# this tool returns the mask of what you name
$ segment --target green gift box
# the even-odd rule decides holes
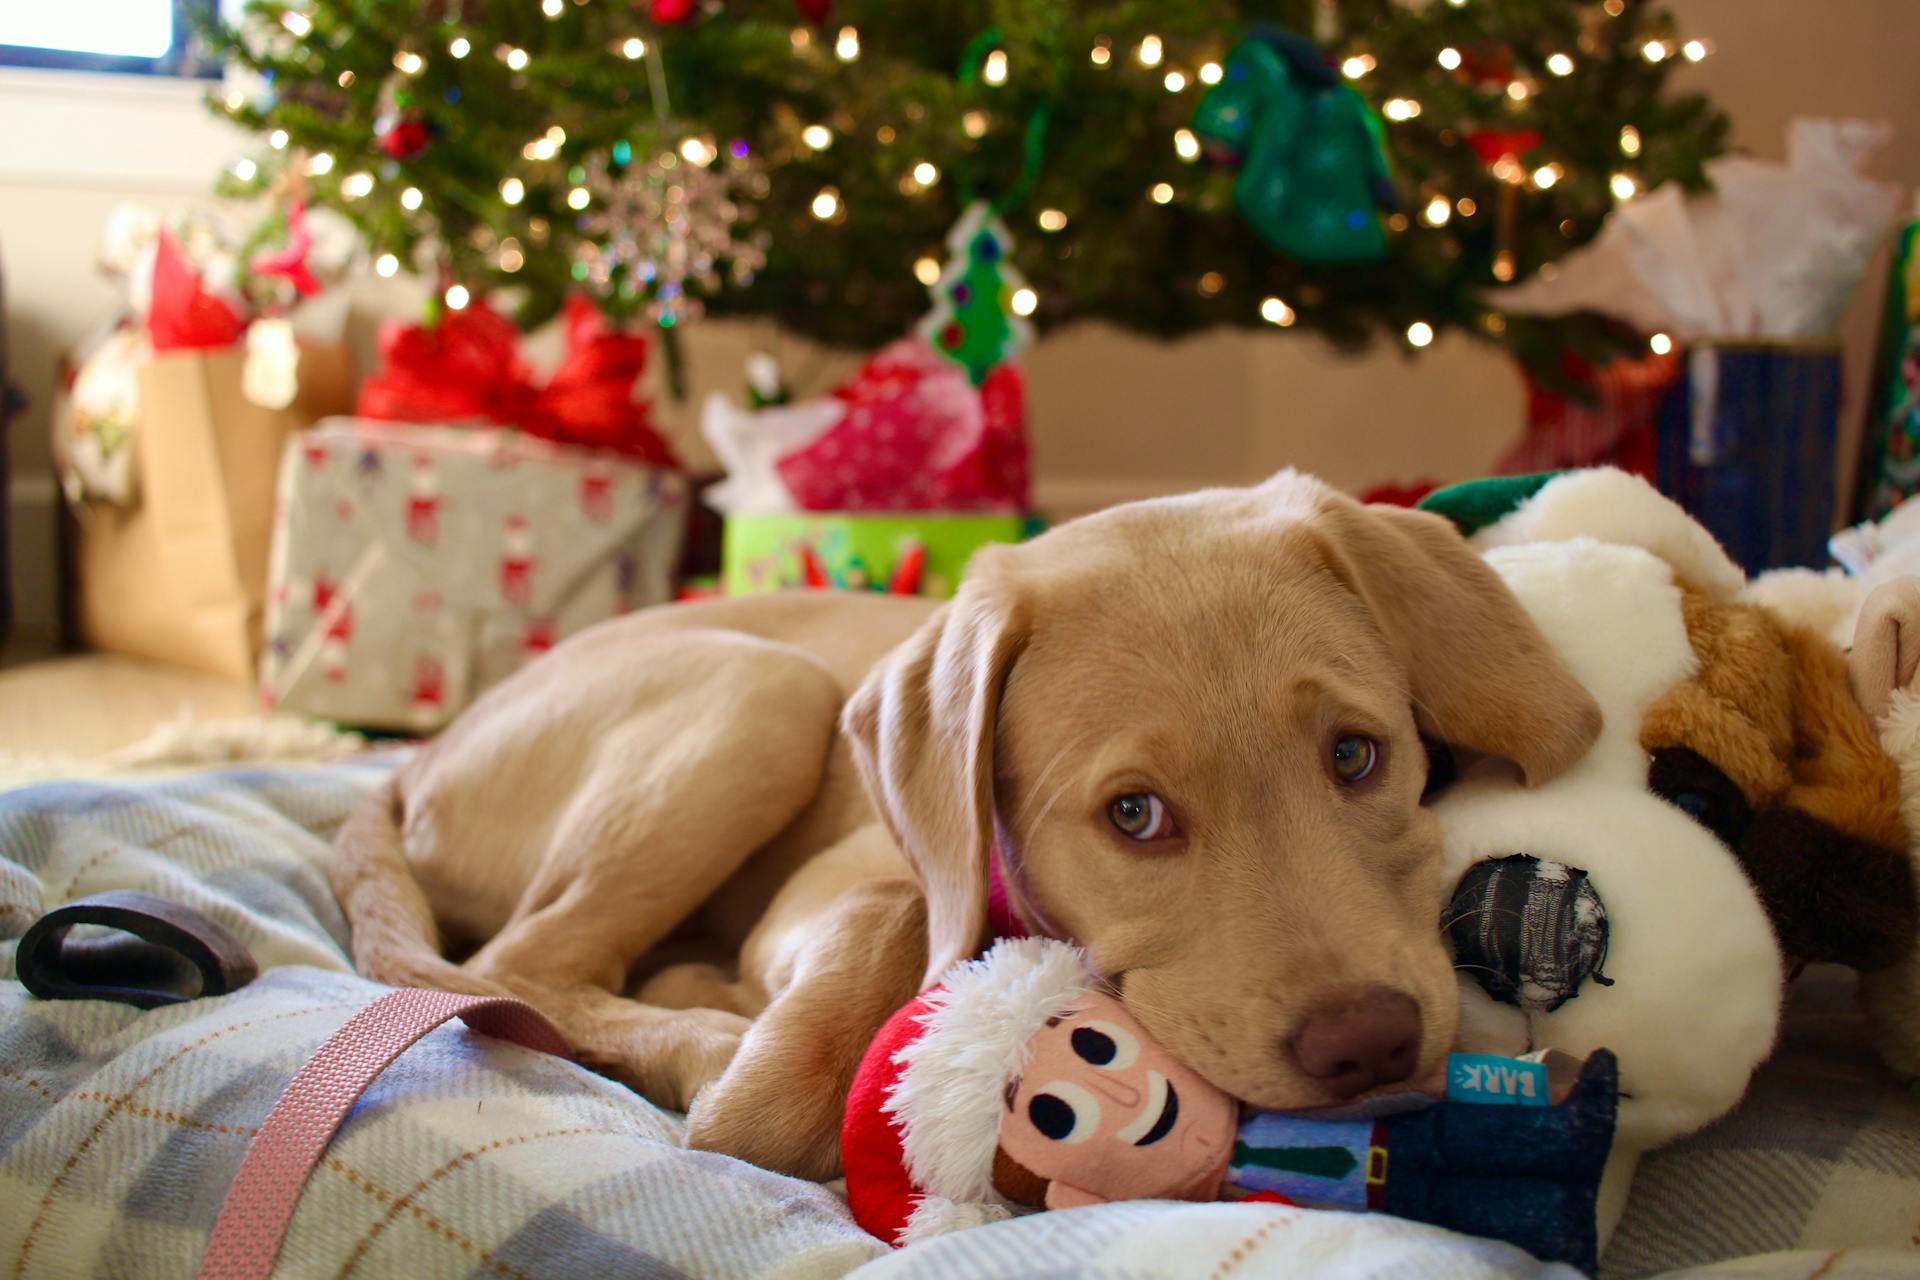
[[[732,515],[724,520],[723,579],[727,594],[744,594],[807,586],[881,590],[910,588],[913,594],[940,597],[952,595],[974,550],[989,543],[1021,541],[1039,531],[1044,523],[1034,516],[921,513],[882,515],[816,512],[784,515]]]

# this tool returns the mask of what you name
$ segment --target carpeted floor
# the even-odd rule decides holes
[[[258,705],[251,688],[192,672],[150,665],[120,655],[90,654],[51,656],[24,654],[0,667],[0,753],[95,757],[142,740],[159,726],[188,714],[199,720],[218,720],[257,715]]]

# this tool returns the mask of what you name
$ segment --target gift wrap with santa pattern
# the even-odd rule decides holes
[[[669,600],[687,519],[688,491],[683,476],[608,453],[561,446],[506,430],[329,418],[290,440],[283,457],[270,574],[260,696],[268,707],[360,727],[422,733],[437,729],[479,694],[567,636],[614,615]]]

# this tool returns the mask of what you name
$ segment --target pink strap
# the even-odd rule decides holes
[[[306,1180],[349,1110],[380,1072],[426,1033],[457,1015],[474,1030],[548,1053],[567,1056],[570,1047],[552,1024],[526,1004],[509,998],[462,995],[437,990],[400,989],[383,996],[359,1012],[327,1040],[287,1085],[249,1146],[214,1224],[198,1273],[202,1280],[265,1280],[271,1273]]]

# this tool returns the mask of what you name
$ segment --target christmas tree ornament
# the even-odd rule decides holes
[[[747,200],[765,194],[768,182],[755,157],[743,146],[715,147],[703,142],[696,153],[709,158],[704,166],[665,150],[638,164],[618,165],[607,151],[593,154],[585,164],[582,186],[592,198],[576,224],[583,237],[574,256],[577,272],[596,291],[628,301],[643,300],[645,313],[664,328],[705,314],[703,298],[718,292],[727,281],[744,288],[766,264],[766,234],[743,232],[756,210]]]
[[[1341,82],[1317,46],[1297,34],[1266,27],[1243,39],[1228,57],[1222,80],[1202,97],[1191,125],[1211,157],[1240,167],[1234,190],[1234,206],[1271,246],[1305,262],[1377,262],[1387,256],[1387,244],[1379,213],[1397,208],[1379,119],[1358,92]]]
[[[687,22],[692,16],[695,9],[694,0],[649,0],[649,18],[656,23],[669,24],[677,24]]]
[[[250,261],[249,270],[255,277],[283,278],[298,296],[305,297],[320,293],[321,285],[308,266],[308,256],[312,246],[312,236],[306,225],[305,204],[296,200],[287,210],[285,218],[285,242],[283,246],[258,253]]]
[[[995,366],[1014,356],[1033,339],[1032,325],[1014,309],[1014,295],[1029,286],[1010,260],[1013,241],[1006,227],[987,202],[975,202],[962,215],[947,237],[950,258],[937,282],[929,290],[934,306],[918,325],[918,332],[938,350],[962,366],[974,386],[980,385]]]
[[[431,138],[431,127],[421,113],[409,111],[384,114],[376,118],[374,125],[375,137],[382,152],[395,160],[404,161],[412,160],[425,150]]]
[[[802,17],[811,22],[817,24],[826,22],[831,14],[831,0],[796,0],[796,8]]]
[[[1513,280],[1518,272],[1514,246],[1518,214],[1518,192],[1527,171],[1522,157],[1541,144],[1542,136],[1538,129],[1499,130],[1482,128],[1467,132],[1465,140],[1489,173],[1501,183],[1499,207],[1496,214],[1495,253],[1491,269],[1495,278],[1503,283]]]

